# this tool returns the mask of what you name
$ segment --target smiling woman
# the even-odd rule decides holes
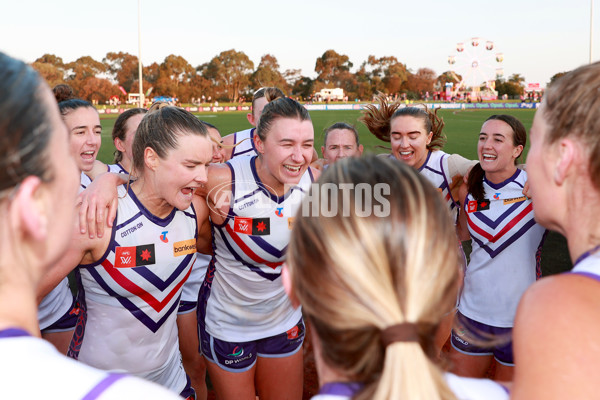
[[[300,399],[302,395],[302,345],[304,338],[304,326],[300,309],[294,309],[285,294],[280,278],[281,268],[289,240],[293,218],[316,172],[309,167],[313,153],[314,131],[308,112],[302,105],[289,98],[281,98],[268,103],[263,110],[253,142],[259,156],[249,157],[235,157],[223,166],[211,165],[207,190],[207,198],[213,231],[214,256],[199,296],[198,316],[201,345],[213,386],[219,398],[255,400],[257,391],[260,398],[275,398]],[[226,202],[219,202],[221,198],[232,199]]]
[[[531,200],[521,194],[528,174],[517,168],[516,164],[526,143],[526,130],[518,119],[509,115],[492,115],[484,123],[479,134],[478,147],[479,163],[475,165],[469,175],[467,187],[461,187],[460,196],[463,205],[462,226],[467,227],[472,241],[472,249],[470,261],[465,272],[464,287],[461,293],[457,317],[462,329],[453,329],[451,339],[452,347],[450,355],[454,363],[454,372],[460,375],[474,377],[483,377],[492,363],[496,363],[495,376],[496,380],[511,381],[514,365],[512,343],[509,338],[512,328],[518,302],[528,286],[541,276],[540,255],[545,236],[544,228],[535,223]],[[505,338],[496,345],[486,345],[470,339],[485,331],[484,338]]]
[[[82,308],[78,321],[78,327],[69,349],[69,355],[87,364],[109,370],[126,371],[165,386],[184,397],[192,396],[193,392],[182,366],[179,352],[176,322],[176,312],[183,284],[190,274],[195,257],[197,239],[207,217],[205,204],[201,202],[192,207],[193,192],[202,183],[207,181],[207,166],[212,158],[212,145],[205,126],[189,112],[173,107],[166,107],[148,113],[140,123],[133,144],[133,173],[137,178],[133,183],[118,188],[119,193],[117,219],[112,227],[112,234],[93,239],[74,231],[69,252],[55,268],[55,275],[62,276],[79,264],[76,275],[81,287],[79,301]],[[137,338],[133,344],[122,337]]]

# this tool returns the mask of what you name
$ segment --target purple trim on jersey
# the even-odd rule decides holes
[[[81,264],[77,266],[80,268],[86,268],[86,269],[95,267],[101,264],[104,259],[106,259],[112,250],[111,243],[116,243],[115,237],[117,230],[121,228],[124,225],[122,224],[118,226],[113,226],[111,233],[111,238],[108,245],[106,250],[99,260],[95,262],[88,264]],[[115,221],[119,220],[118,219],[118,210],[115,217]],[[80,281],[79,285],[80,291],[83,287]],[[137,217],[141,216],[141,214],[137,214]]]
[[[116,163],[116,165],[120,168],[122,173],[129,174],[129,173],[120,163]]]
[[[325,383],[320,389],[318,394],[323,395],[334,395],[348,397],[352,397],[356,395],[359,391],[363,389],[363,384],[356,382],[331,382],[329,383]]]
[[[574,267],[585,259],[592,255],[594,253],[600,250],[600,245],[599,245],[587,251],[578,257],[576,261],[574,262],[573,267]]]
[[[88,269],[89,272],[100,286],[111,296],[113,297],[135,317],[154,333],[159,329],[178,306],[181,294],[180,292],[177,299],[165,314],[165,315],[156,322],[148,316],[132,302],[128,298],[120,296],[115,292],[105,282],[95,269]]]
[[[425,161],[422,166],[418,168],[418,171],[420,171],[427,166],[429,160],[432,153],[432,151],[428,151],[428,154]],[[438,171],[433,171],[436,172]],[[395,159],[395,156],[394,157]]]
[[[234,217],[235,215],[233,211],[234,202],[230,202],[229,209],[226,217],[223,222],[224,223],[219,224],[215,223],[211,218],[211,226],[219,227],[220,228],[225,226],[229,222],[230,218]],[[235,199],[235,172],[232,166],[229,161],[224,164],[230,169],[231,175],[231,199]],[[215,247],[213,244],[213,251],[214,253]],[[214,239],[213,242],[214,244]]]
[[[313,175],[311,167],[309,167],[308,170],[311,181],[312,182],[314,182],[314,175]],[[325,165],[326,168],[329,165]],[[303,189],[302,191],[304,191]]]
[[[224,244],[237,261],[249,268],[252,271],[256,273],[260,276],[268,280],[273,281],[280,277],[280,273],[266,273],[259,268],[254,265],[247,262],[242,259],[227,240],[225,234],[220,228],[215,231],[220,234]]]
[[[142,215],[141,211],[137,213],[129,219],[120,224],[116,226],[116,230],[118,230],[131,223],[135,220],[141,217]],[[117,217],[115,217],[115,220],[117,220]]]
[[[32,336],[28,332],[23,329],[19,328],[6,328],[8,329],[0,330],[0,339],[5,338],[17,337]]]
[[[113,384],[119,380],[125,377],[127,375],[117,374],[110,374],[103,379],[89,392],[81,400],[92,400],[96,399],[107,389]]]
[[[158,289],[161,291],[163,291],[169,287],[183,272],[186,268],[192,257],[196,258],[195,257],[195,253],[193,254],[187,254],[167,279],[163,280],[146,267],[144,266],[138,266],[134,268],[134,271],[144,278]]]
[[[257,153],[254,143],[254,135],[256,128],[252,128],[250,132],[250,136],[248,140],[250,140],[251,144],[251,148],[243,151],[239,153],[236,153],[237,146],[234,147],[233,150],[231,158],[242,155],[251,151],[255,151]],[[234,144],[236,145],[238,144],[237,137],[237,133],[240,133],[235,131],[234,136]]]
[[[516,180],[516,178],[520,175],[521,171],[521,170],[517,168],[514,174],[510,177],[504,181],[497,184],[494,183],[490,181],[484,176],[483,180],[486,183],[491,187],[496,190],[500,189],[509,183],[510,183]],[[513,182],[515,183],[521,187],[523,187],[524,186],[517,182]]]
[[[449,205],[452,212],[457,206],[456,201],[453,197],[450,188],[446,175],[444,172],[443,163],[445,159],[448,155],[447,154],[443,155],[440,159],[440,166],[439,164],[440,172],[427,165],[429,161],[432,151],[429,151],[427,158],[425,162],[417,171],[421,172],[426,169],[440,176],[444,179],[442,183],[438,188],[442,190],[447,190],[450,196],[451,201]]]
[[[254,196],[256,193],[265,191],[264,190],[264,189],[260,187],[259,187],[250,193],[240,198],[236,198],[234,201],[234,204],[236,204],[240,202],[245,200],[246,198]]]
[[[167,226],[172,221],[175,216],[177,210],[174,206],[172,210],[165,218],[160,218],[151,213],[138,199],[130,186],[128,193],[133,201],[137,206],[140,210],[143,215],[156,225],[163,227]]]
[[[536,224],[535,220],[532,218],[506,241],[500,246],[494,250],[486,245],[475,236],[471,235],[472,239],[476,241],[482,249],[486,251],[490,256],[492,258],[493,258],[500,253],[506,248],[522,236],[532,227]]]
[[[250,162],[251,171],[254,177],[255,181],[259,188],[262,188],[268,195],[273,202],[280,204],[284,201],[291,195],[293,191],[297,189],[302,190],[299,186],[294,186],[289,190],[282,196],[278,196],[270,192],[267,188],[265,184],[263,184],[258,175],[256,168],[256,160],[257,156],[253,156]]]
[[[493,220],[486,216],[482,211],[478,211],[471,214],[477,217],[481,222],[490,227],[494,229],[508,217],[510,217],[512,212],[516,210],[522,204],[518,203],[514,203],[513,205],[509,207],[507,211],[500,215],[497,219]],[[468,208],[468,202],[466,197],[465,200],[465,210],[469,209]]]
[[[590,272],[582,271],[569,271],[571,272],[566,272],[568,273],[582,276],[590,278],[600,282],[600,276],[599,276],[596,274]]]

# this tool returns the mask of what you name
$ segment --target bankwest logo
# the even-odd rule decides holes
[[[190,239],[182,241],[178,242],[173,243],[173,254],[175,257],[190,254],[192,254],[196,252],[196,239]]]

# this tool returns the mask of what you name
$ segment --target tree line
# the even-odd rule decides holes
[[[350,100],[371,100],[374,95],[381,92],[391,95],[401,95],[409,99],[420,99],[425,92],[444,91],[446,82],[455,83],[461,77],[448,70],[438,75],[430,68],[419,68],[414,72],[393,56],[378,57],[371,55],[360,65],[356,72],[350,72],[353,65],[348,56],[329,49],[316,59],[315,72],[319,75],[314,79],[302,75],[299,69],[289,69],[282,72],[276,57],[270,54],[264,55],[256,67],[244,52],[231,49],[220,53],[204,64],[194,67],[181,56],[169,55],[159,64],[155,62],[143,67],[143,80],[142,85],[144,93],[151,91],[153,96],[160,95],[178,98],[183,104],[201,100],[236,102],[251,98],[252,92],[257,88],[265,86],[277,86],[292,96],[309,101],[313,94],[324,88],[342,87]],[[88,55],[66,64],[59,55],[45,54],[33,62],[32,66],[44,77],[51,87],[61,83],[70,85],[78,97],[103,104],[115,95],[124,101],[123,90],[129,93],[139,93],[137,56],[122,52],[110,52],[99,62]],[[495,86],[500,95],[518,96],[524,93],[524,77],[514,73],[508,80],[498,79]]]

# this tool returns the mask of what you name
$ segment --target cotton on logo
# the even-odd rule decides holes
[[[276,193],[275,190],[263,184],[257,189],[256,181],[236,180],[235,181],[222,183],[214,187],[208,192],[207,196],[209,200],[208,205],[212,213],[227,218],[232,218],[237,214],[243,213],[245,217],[252,218],[266,217],[272,215],[276,210],[276,205],[271,199],[271,194]],[[235,200],[232,196],[232,187],[235,191]],[[233,208],[233,213],[229,211]]]

